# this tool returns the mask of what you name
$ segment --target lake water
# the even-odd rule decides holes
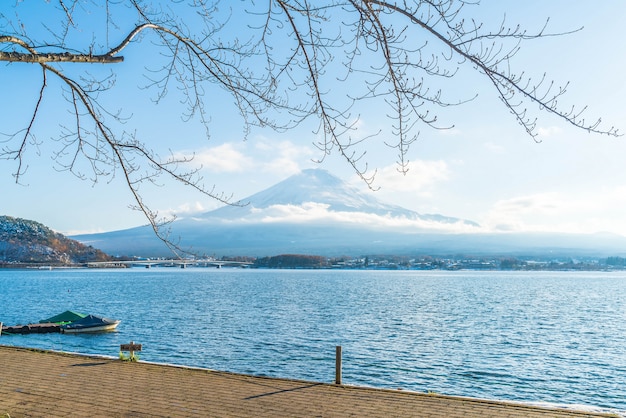
[[[140,360],[194,366],[249,374],[333,382],[335,346],[343,346],[343,383],[493,399],[593,406],[626,413],[626,272],[542,272],[258,270],[191,268],[137,268],[114,270],[0,270],[0,320],[8,325],[36,322],[69,309],[123,320],[116,332],[91,335],[48,334],[0,337],[0,344],[115,356],[119,354],[119,344],[135,341],[144,345]]]

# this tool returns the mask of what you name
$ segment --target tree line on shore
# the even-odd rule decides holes
[[[257,258],[243,257],[222,257],[223,261],[249,261],[253,268],[302,269],[308,268],[319,269],[375,269],[458,270],[462,269],[481,270],[572,270],[590,271],[626,269],[626,258],[619,257],[595,258],[590,257],[580,258],[565,257],[557,258],[531,257],[514,257],[510,256],[500,257],[474,257],[465,255],[447,256],[443,257],[425,256],[372,255],[359,257],[328,257],[312,255],[288,254],[274,256]]]

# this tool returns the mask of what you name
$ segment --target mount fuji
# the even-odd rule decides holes
[[[293,176],[265,190],[244,199],[242,206],[226,206],[199,216],[195,220],[211,220],[231,223],[235,221],[246,223],[300,223],[310,221],[325,223],[340,220],[345,223],[366,223],[373,228],[411,222],[417,227],[428,228],[448,228],[452,225],[464,225],[470,227],[479,227],[474,222],[438,215],[423,215],[404,208],[383,203],[373,197],[360,192],[335,176],[323,169],[309,169]]]
[[[322,169],[306,170],[243,200],[241,205],[231,205],[191,217],[178,219],[171,224],[170,239],[182,248],[199,255],[225,256],[269,256],[281,254],[311,254],[327,256],[377,254],[451,254],[458,253],[481,254],[504,254],[522,251],[533,252],[582,250],[575,242],[585,242],[584,248],[598,250],[607,246],[623,245],[626,240],[614,237],[578,240],[567,234],[484,234],[476,222],[435,214],[422,214],[397,206],[385,204],[373,197],[363,193]],[[154,234],[149,225],[125,230],[77,236],[72,238],[113,255],[152,257],[171,256],[171,252]]]

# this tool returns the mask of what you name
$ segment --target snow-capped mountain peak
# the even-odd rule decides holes
[[[468,226],[478,226],[475,223],[439,215],[422,215],[414,211],[381,202],[373,196],[364,193],[323,169],[307,169],[243,200],[245,206],[228,206],[203,214],[199,218],[225,221],[264,222],[279,222],[334,221],[367,223],[371,225],[396,223],[400,220],[421,222],[421,228],[426,227],[425,222],[436,228],[436,224],[462,224]]]

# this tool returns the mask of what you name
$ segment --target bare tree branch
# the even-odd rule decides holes
[[[483,23],[472,17],[471,10],[479,5],[479,0],[411,0],[399,1],[369,0],[267,0],[263,2],[223,2],[216,0],[162,3],[139,0],[127,2],[79,2],[75,0],[59,0],[45,3],[54,12],[40,19],[45,31],[33,31],[19,19],[19,6],[14,19],[0,14],[5,24],[0,35],[0,60],[12,65],[32,64],[41,66],[43,76],[35,107],[28,122],[4,141],[0,158],[17,160],[16,181],[24,175],[26,149],[35,143],[35,133],[45,95],[51,95],[51,80],[60,81],[73,121],[68,125],[61,125],[55,161],[63,169],[91,181],[121,173],[134,199],[134,207],[143,213],[158,236],[176,252],[181,252],[164,227],[168,224],[144,202],[140,185],[154,183],[162,176],[174,180],[210,198],[230,205],[232,198],[204,185],[199,169],[188,169],[189,158],[160,158],[137,133],[129,134],[123,126],[128,120],[119,112],[106,109],[100,96],[115,92],[116,65],[109,75],[93,77],[85,70],[84,64],[112,64],[135,58],[135,44],[152,48],[159,53],[148,57],[145,88],[157,91],[154,101],[158,103],[174,88],[180,92],[184,109],[177,113],[187,120],[197,117],[207,128],[211,117],[205,105],[210,92],[217,87],[229,93],[243,119],[244,132],[255,126],[285,131],[313,118],[317,121],[315,145],[321,153],[320,162],[333,153],[341,155],[368,186],[373,189],[376,171],[369,168],[366,152],[371,141],[382,142],[397,152],[398,171],[407,172],[410,147],[425,129],[448,129],[454,125],[440,122],[438,110],[475,100],[476,94],[459,98],[443,84],[459,76],[461,67],[469,67],[492,86],[495,94],[531,138],[536,139],[537,117],[550,114],[579,129],[598,134],[621,135],[615,127],[603,128],[600,119],[585,121],[586,108],[561,105],[569,84],[559,86],[545,75],[535,80],[514,65],[514,58],[527,42],[572,32],[549,33],[547,20],[534,33],[517,26],[507,27],[505,17],[495,31],[486,30]],[[361,104],[370,101],[389,117],[389,126],[371,135],[359,132]],[[90,29],[91,20],[102,15],[103,30]],[[84,44],[90,33],[92,43]]]

